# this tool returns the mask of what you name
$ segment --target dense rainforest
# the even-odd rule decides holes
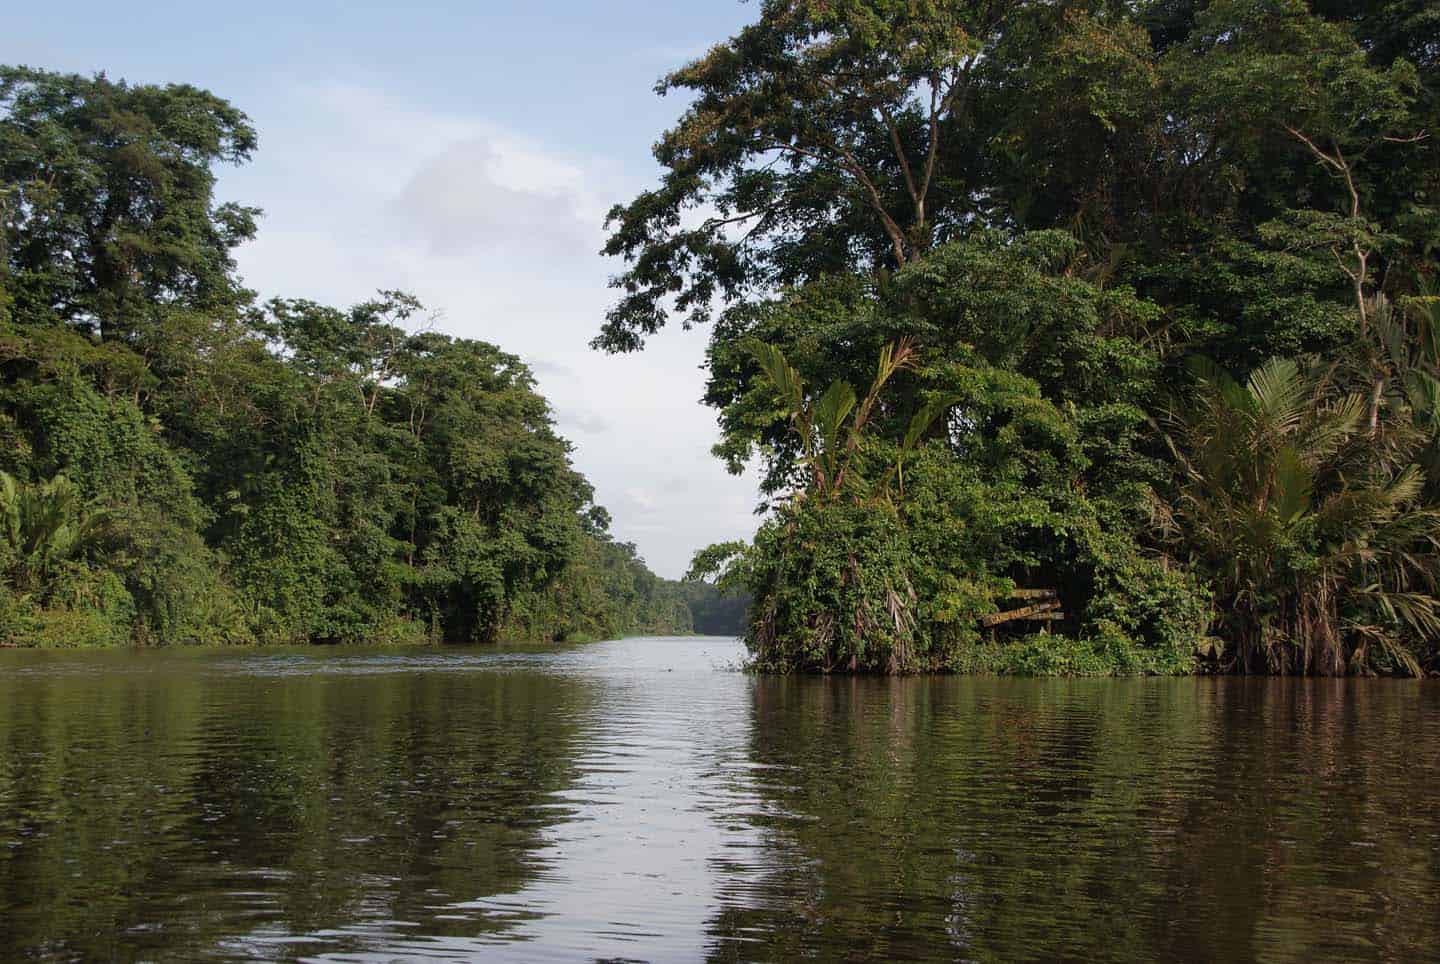
[[[692,603],[707,613],[717,605],[714,587],[661,580],[608,532],[609,518],[577,471],[525,364],[493,345],[427,331],[421,305],[403,292],[381,291],[373,301],[342,309],[291,298],[260,303],[236,275],[233,249],[256,233],[258,210],[215,201],[215,168],[249,159],[258,141],[245,115],[225,101],[190,86],[142,86],[22,68],[0,70],[0,645],[55,645],[607,638],[629,633],[690,633]]]
[[[661,80],[657,91],[686,97],[684,116],[657,141],[660,183],[611,211],[606,252],[624,263],[597,347],[635,352],[671,318],[711,326],[706,397],[724,430],[715,452],[733,468],[761,466],[766,515],[755,540],[702,550],[692,570],[752,594],[746,638],[757,666],[780,670],[895,672],[1433,674],[1440,666],[1440,107],[1440,7],[1431,0],[762,0],[754,23]]]

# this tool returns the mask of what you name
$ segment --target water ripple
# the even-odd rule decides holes
[[[1221,680],[759,679],[733,671],[742,653],[733,641],[674,639],[495,649],[0,654],[0,946],[32,959],[491,960],[1095,959],[1416,960],[1440,958],[1440,688],[1387,682]]]

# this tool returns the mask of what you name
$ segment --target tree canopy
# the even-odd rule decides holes
[[[1021,3],[766,0],[751,25],[661,81],[660,91],[688,94],[691,106],[656,146],[662,181],[611,212],[608,252],[625,262],[598,347],[635,351],[675,313],[687,324],[712,322],[707,393],[723,428],[717,452],[734,471],[758,459],[770,513],[755,543],[702,554],[698,567],[753,593],[749,640],[760,662],[779,668],[902,670],[936,668],[1060,672],[1148,671],[1423,672],[1438,670],[1434,533],[1421,523],[1435,506],[1430,338],[1439,245],[1440,14],[1413,0],[1351,4],[1277,0]],[[845,456],[848,483],[837,486],[820,425],[848,412],[883,352],[904,344],[912,360],[886,384]],[[1306,388],[1260,447],[1216,455],[1215,444],[1247,445],[1236,421],[1260,402],[1216,385],[1270,384],[1289,365]],[[1225,465],[1271,466],[1242,484]],[[1326,436],[1285,441],[1301,422]]]
[[[631,545],[616,542],[524,362],[494,345],[429,331],[423,306],[408,294],[381,288],[372,300],[344,309],[288,297],[259,304],[234,272],[233,248],[254,235],[258,210],[214,200],[216,165],[245,162],[258,144],[248,117],[226,101],[190,86],[150,86],[22,68],[0,68],[0,519],[0,642],[13,645],[276,641],[299,642],[596,638],[635,632],[690,632],[692,590],[651,574]]]

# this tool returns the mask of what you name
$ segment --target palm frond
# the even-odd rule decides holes
[[[799,416],[803,408],[804,400],[804,382],[800,375],[789,363],[783,351],[777,346],[756,340],[751,342],[749,346],[750,353],[760,367],[765,376],[787,405],[789,414],[793,417]]]
[[[1282,430],[1298,422],[1306,412],[1307,388],[1297,363],[1290,358],[1272,358],[1251,374],[1248,383],[1249,394],[1254,398],[1258,412],[1272,427]]]
[[[1282,523],[1287,526],[1296,522],[1310,509],[1313,486],[1313,474],[1302,455],[1294,446],[1285,445],[1277,452],[1274,479],[1274,509]]]
[[[814,405],[814,423],[822,444],[821,451],[831,475],[834,475],[840,447],[839,439],[842,426],[857,402],[854,390],[848,383],[836,379]]]

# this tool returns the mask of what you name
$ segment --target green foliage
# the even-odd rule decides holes
[[[190,86],[132,86],[100,76],[59,75],[24,67],[2,67],[0,71],[0,199],[4,212],[5,243],[17,323],[47,325],[55,318],[110,340],[130,336],[172,305],[220,310],[237,304],[242,294],[232,275],[231,249],[254,235],[256,209],[214,203],[212,163],[243,163],[254,149],[257,137],[246,116],[223,100]]]
[[[234,274],[230,251],[253,234],[255,210],[215,203],[213,166],[247,160],[256,138],[245,115],[210,93],[183,86],[154,87],[19,68],[0,68],[0,470],[0,634],[8,645],[83,645],[262,642],[489,641],[509,634],[552,639],[691,630],[691,613],[678,586],[655,578],[629,548],[608,540],[604,509],[594,506],[525,364],[491,344],[406,329],[423,308],[412,296],[389,290],[347,310],[286,298],[257,307]]]
[[[691,614],[694,632],[701,635],[737,637],[744,635],[750,598],[741,586],[728,590],[708,581],[688,579],[680,587]]]
[[[93,536],[96,520],[83,504],[78,487],[63,475],[41,483],[27,485],[20,483],[11,474],[0,472],[0,526],[4,535],[0,548],[4,555],[7,581],[16,591],[45,593],[66,564],[79,556]]]
[[[706,401],[720,412],[719,456],[736,472],[758,458],[771,514],[752,547],[708,550],[696,564],[754,592],[749,640],[764,664],[790,668],[892,671],[927,667],[1023,673],[1184,672],[1196,666],[1279,673],[1412,672],[1440,669],[1433,640],[1440,380],[1431,285],[1440,248],[1439,18],[1406,1],[1346,4],[1277,0],[1142,4],[801,3],[764,2],[755,23],[662,83],[694,94],[693,106],[660,141],[661,186],[612,211],[609,252],[628,261],[599,345],[629,351],[664,324],[667,298],[694,323],[721,306],[711,337]],[[914,354],[859,429],[850,419],[881,346],[905,343]],[[1214,359],[1200,395],[1176,394],[1193,356]],[[882,628],[880,599],[914,598]],[[681,216],[692,206],[715,212],[707,221]],[[1228,378],[1258,369],[1247,387]]]
[[[91,568],[87,562],[104,519],[84,503],[79,487],[63,476],[37,483],[22,483],[9,473],[0,473],[0,596],[0,627],[7,636],[31,639],[41,644],[83,647],[109,645],[125,640],[134,614],[134,602],[116,574]]]
[[[915,407],[870,406],[876,430],[902,443],[918,444],[944,410],[977,390],[974,380],[1016,373],[1055,403],[1073,409],[1076,420],[1094,428],[1078,444],[1111,450],[1093,474],[1154,473],[1134,450],[1135,434],[1145,423],[1144,404],[1156,396],[1162,360],[1159,345],[1145,333],[1160,321],[1158,307],[1126,291],[1068,275],[1076,244],[1060,232],[1040,232],[1009,239],[992,232],[936,248],[880,287],[834,281],[802,288],[733,316],[717,328],[710,351],[711,371],[707,400],[720,408],[724,439],[717,450],[738,470],[759,447],[767,462],[766,489],[773,492],[787,487],[804,448],[785,423],[775,420],[773,378],[760,378],[752,354],[756,340],[775,346],[797,368],[796,378],[864,383],[873,378],[875,358],[890,340],[905,340],[907,363],[893,376],[895,393]]]
[[[681,122],[656,144],[655,156],[668,170],[660,186],[611,211],[612,234],[605,251],[628,258],[633,267],[613,283],[624,292],[597,343],[610,350],[635,350],[666,322],[665,298],[676,293],[675,307],[692,321],[706,320],[717,297],[730,301],[767,284],[801,282],[860,263],[896,266],[920,254],[969,207],[963,188],[951,175],[939,148],[964,132],[971,116],[973,78],[988,53],[987,44],[1002,16],[997,5],[950,1],[813,3],[806,0],[765,0],[757,23],[660,81],[658,92],[686,91],[694,100]],[[714,214],[695,227],[681,214],[695,207],[712,207]]]
[[[906,672],[919,668],[924,653],[917,651],[913,610],[915,595],[909,579],[910,554],[893,506],[885,502],[815,500],[787,505],[762,527],[738,564],[743,566],[743,581],[754,594],[747,641],[758,667],[767,670]]]
[[[194,498],[192,482],[181,455],[164,442],[160,426],[129,399],[103,396],[79,378],[66,378],[59,381],[34,384],[17,383],[13,395],[13,417],[33,435],[25,469],[41,477],[63,472],[94,499],[109,506],[150,507],[190,529],[203,523],[206,513]]]
[[[984,365],[968,368],[954,363],[920,372],[924,401],[911,419],[894,418],[906,431],[899,443],[885,441],[858,419],[846,438],[848,486],[833,484],[823,440],[801,446],[807,460],[828,468],[807,474],[802,489],[777,507],[749,547],[732,542],[697,553],[691,576],[718,576],[721,585],[740,586],[753,595],[747,639],[757,666],[765,669],[899,673],[926,670],[1077,673],[1175,673],[1190,670],[1209,615],[1204,589],[1143,550],[1118,498],[1091,500],[1075,490],[1088,465],[1075,420],[1041,395],[1035,382]],[[811,403],[800,378],[774,346],[752,349],[763,361],[778,392],[791,385],[802,401],[789,421],[795,434],[811,432],[827,395]],[[882,350],[876,385],[866,400],[871,408],[883,403],[882,390],[900,353]],[[947,420],[945,436],[915,447],[941,415]],[[1071,637],[1016,629],[1038,620]],[[897,468],[909,461],[908,482],[891,487]]]
[[[836,380],[817,398],[807,398],[807,388],[801,376],[791,367],[779,348],[759,342],[750,349],[784,405],[794,432],[799,438],[804,462],[810,473],[809,491],[817,497],[832,498],[841,495],[848,483],[851,488],[869,488],[867,481],[852,469],[871,417],[887,382],[899,372],[915,367],[915,354],[912,343],[904,341],[896,345],[885,344],[880,350],[874,378],[864,400],[857,400],[856,392],[848,383]],[[891,471],[900,476],[903,458],[949,404],[943,399],[927,403],[913,416],[899,457]]]
[[[695,630],[691,604],[681,585],[658,577],[647,569],[632,544],[616,542],[603,532],[582,535],[576,554],[553,582],[540,589],[526,592],[514,600],[500,634],[503,638],[526,640],[588,641],[634,635],[688,635]]]
[[[1336,386],[1327,370],[1305,371],[1293,360],[1275,359],[1255,371],[1244,386],[1202,364],[1198,388],[1168,420],[1181,477],[1169,498],[1156,503],[1158,521],[1191,562],[1210,576],[1216,589],[1221,635],[1231,650],[1218,656],[1244,670],[1292,672],[1399,671],[1417,675],[1440,632],[1440,601],[1435,596],[1440,569],[1440,509],[1423,501],[1423,472],[1412,460],[1422,439],[1403,424],[1390,440],[1367,424],[1367,399]]]

